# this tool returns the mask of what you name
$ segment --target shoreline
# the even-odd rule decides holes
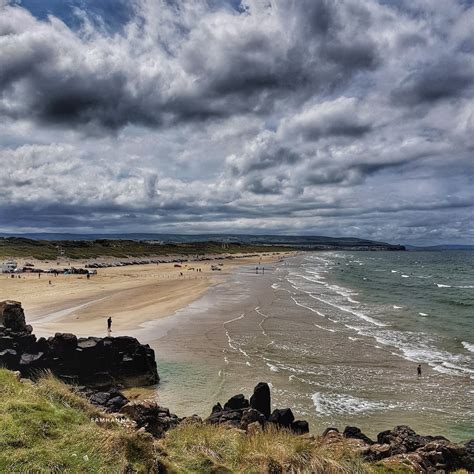
[[[180,258],[178,262],[174,256],[167,256],[167,263],[117,264],[119,259],[90,259],[71,262],[76,269],[100,261],[108,266],[97,270],[97,274],[87,278],[85,274],[50,274],[24,273],[13,278],[8,273],[0,276],[0,299],[8,299],[22,302],[28,322],[39,336],[48,336],[58,332],[70,332],[81,336],[106,336],[106,317],[112,316],[112,335],[129,335],[142,329],[144,324],[167,317],[198,299],[211,287],[227,278],[234,268],[247,264],[269,263],[282,258],[284,253],[267,253],[263,254],[239,255],[204,255],[197,260]],[[44,262],[31,259],[18,259],[21,263],[30,262],[37,268],[51,269],[51,261]],[[56,261],[57,266],[64,265],[67,261]]]

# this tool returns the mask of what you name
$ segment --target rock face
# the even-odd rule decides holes
[[[309,433],[309,424],[305,421],[295,421],[293,413],[290,408],[282,409],[276,409],[270,414],[271,404],[270,389],[267,383],[260,382],[255,388],[249,402],[242,394],[236,395],[230,398],[224,405],[224,408],[219,402],[212,408],[212,412],[206,421],[213,424],[219,424],[244,430],[256,431],[258,425],[262,427],[268,424],[272,424],[278,427],[288,429],[297,434]]]
[[[125,336],[100,338],[96,337],[78,338],[72,334],[57,333],[54,337],[36,339],[30,326],[26,325],[24,314],[20,303],[11,301],[0,303],[0,364],[12,370],[19,370],[24,377],[33,377],[38,371],[48,369],[64,381],[106,390],[119,383],[126,386],[153,385],[159,381],[154,352],[148,345],[142,345],[134,338]]]

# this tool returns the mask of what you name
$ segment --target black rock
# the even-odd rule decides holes
[[[11,370],[18,370],[20,357],[17,352],[13,349],[6,349],[0,352],[0,366],[3,366]]]
[[[271,400],[270,389],[267,383],[261,382],[256,385],[254,389],[253,394],[250,398],[250,407],[255,409],[264,415],[267,420],[270,416],[271,412]]]
[[[148,345],[142,345],[133,337],[102,338],[92,337],[78,339],[74,334],[58,333],[48,339],[41,338],[37,341],[30,327],[26,325],[23,310],[20,303],[12,301],[0,302],[0,364],[11,370],[20,370],[23,377],[36,377],[39,369],[47,369],[66,382],[92,386],[97,390],[104,392],[118,384],[136,386],[153,385],[159,381],[154,352]]]
[[[226,402],[224,406],[224,410],[235,410],[249,407],[249,401],[245,398],[243,394],[239,394],[232,397]]]
[[[426,437],[419,435],[412,429],[408,426],[404,425],[400,425],[391,430],[383,431],[377,435],[377,442],[380,444],[389,444],[392,449],[392,454],[401,454],[415,451],[430,442],[434,438],[430,437]]]
[[[290,407],[285,409],[275,409],[272,413],[269,418],[269,422],[274,423],[280,426],[285,427],[289,427],[294,420],[294,416]]]
[[[361,440],[370,445],[374,444],[374,441],[373,441],[363,433],[361,431],[358,427],[345,426],[347,427],[344,429],[343,436],[346,438],[350,438],[357,439]]]
[[[256,422],[259,422],[263,426],[266,420],[264,415],[259,411],[253,408],[248,408],[243,410],[242,416],[240,420],[240,428],[246,430],[249,424]]]
[[[98,406],[105,407],[108,402],[110,399],[110,393],[108,392],[97,392],[92,394],[89,398],[89,399],[94,405]]]
[[[8,300],[6,301],[0,302],[0,325],[10,329],[16,332],[29,333],[28,328],[26,324],[24,313],[20,303],[15,301]]]
[[[304,434],[309,433],[309,425],[307,421],[303,420],[299,420],[292,422],[290,426],[291,430],[296,434]]]

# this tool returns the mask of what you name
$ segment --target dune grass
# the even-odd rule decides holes
[[[288,431],[269,428],[251,435],[247,435],[221,426],[198,424],[180,425],[180,426],[168,432],[166,438],[160,442],[163,450],[167,455],[167,462],[176,472],[183,473],[280,473],[325,473],[329,474],[370,473],[382,472],[366,463],[353,451],[342,446],[337,449],[331,449],[307,437],[297,436]]]
[[[35,384],[20,382],[12,372],[0,368],[0,472],[58,472],[107,473],[131,471],[153,472],[155,454],[152,440],[125,428],[111,418],[110,422],[98,423],[94,419],[104,418],[104,414],[93,408],[87,401],[71,392],[69,388],[50,376],[43,377]]]

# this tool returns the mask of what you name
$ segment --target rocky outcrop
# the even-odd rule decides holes
[[[275,409],[271,414],[271,402],[270,389],[267,383],[260,382],[254,389],[253,394],[248,401],[243,394],[236,395],[230,398],[223,406],[219,403],[213,406],[210,416],[205,420],[209,423],[218,424],[241,429],[247,431],[251,425],[253,432],[256,428],[256,423],[262,427],[266,425],[272,425],[290,430],[297,434],[309,433],[309,426],[307,422],[300,420],[296,421],[290,408],[280,409]]]
[[[442,436],[422,436],[406,425],[401,425],[389,430],[379,433],[377,437],[377,442],[373,442],[356,427],[347,427],[342,434],[335,428],[328,428],[322,435],[324,443],[330,445],[341,443],[346,443],[353,450],[359,452],[367,461],[379,462],[387,468],[401,464],[411,469],[415,472],[440,473],[449,472],[459,469],[464,469],[470,472],[474,472],[474,441],[468,442],[464,445],[451,442]]]
[[[26,324],[21,302],[6,301],[0,304],[0,364],[12,370],[19,370],[24,377],[33,377],[43,370],[49,370],[64,381],[96,388],[105,391],[118,384],[126,386],[154,385],[159,381],[154,352],[148,345],[142,345],[135,338],[125,336],[100,338],[96,337],[78,338],[74,334],[57,333],[54,337],[37,339],[32,332],[32,328]]]

